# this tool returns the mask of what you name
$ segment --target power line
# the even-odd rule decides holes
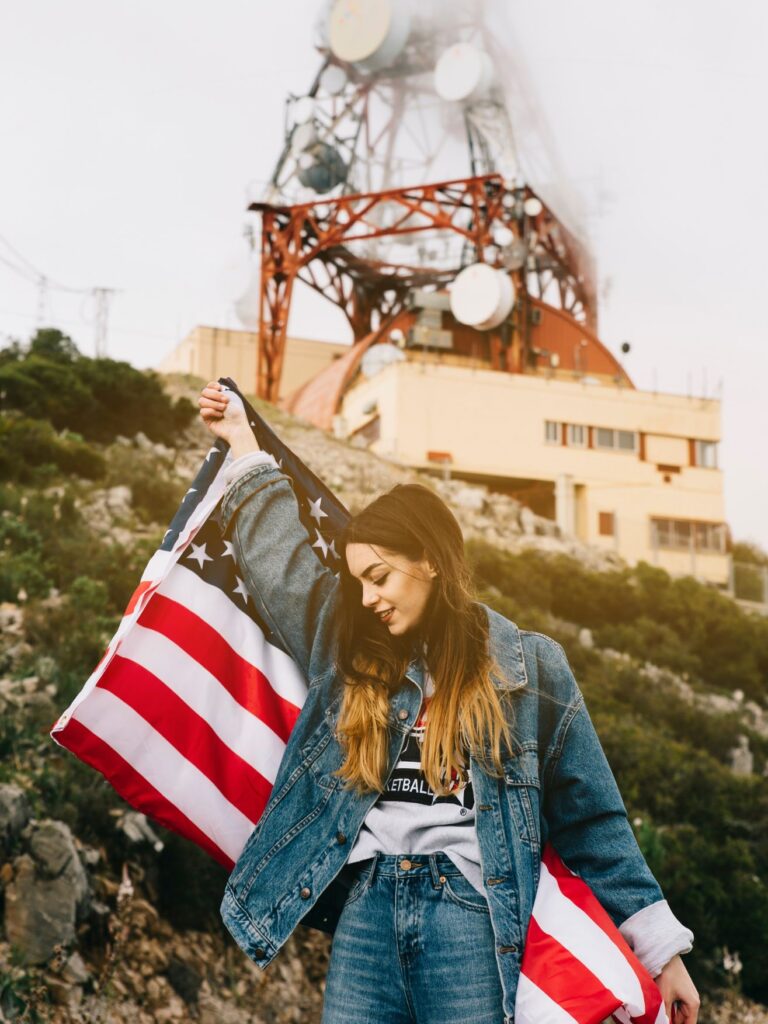
[[[76,288],[62,284],[52,279],[33,264],[6,238],[0,234],[0,241],[15,258],[14,260],[0,254],[0,262],[12,271],[37,287],[37,318],[38,327],[42,327],[46,319],[49,301],[49,292],[53,290],[71,294],[88,295],[94,298],[96,306],[94,319],[95,351],[97,357],[106,355],[107,348],[109,305],[117,289],[104,287]]]

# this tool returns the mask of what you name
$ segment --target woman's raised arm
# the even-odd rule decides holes
[[[290,479],[278,469],[271,456],[257,457],[260,450],[239,401],[232,401],[217,382],[210,382],[202,392],[199,401],[202,418],[212,432],[228,442],[233,456],[240,462],[241,473],[231,474],[237,468],[231,464],[229,472],[234,478],[227,489],[216,517],[224,535],[232,541],[237,563],[244,575],[244,582],[260,614],[278,643],[291,656],[310,683],[319,670],[327,666],[332,637],[333,598],[337,589],[337,580],[330,570],[323,567],[311,547],[310,539],[300,520],[296,497]]]

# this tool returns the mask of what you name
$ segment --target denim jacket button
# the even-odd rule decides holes
[[[336,837],[336,841],[340,846],[346,843],[347,839],[346,835],[341,832],[337,832]]]
[[[255,959],[262,959],[266,957],[266,951],[262,946],[257,946],[253,951],[253,955]]]
[[[403,721],[407,719],[408,717],[408,711],[405,709],[400,709],[398,713],[398,718]]]
[[[311,895],[311,891],[309,887],[303,887],[300,892],[301,899],[309,899]]]

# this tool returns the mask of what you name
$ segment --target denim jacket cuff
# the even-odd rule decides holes
[[[259,450],[247,453],[224,465],[222,472],[223,481],[227,487],[252,468],[261,465],[271,465],[277,467],[274,456],[267,452]]]
[[[675,917],[666,900],[659,900],[638,911],[620,925],[619,930],[636,955],[652,976],[656,977],[675,955],[690,952],[694,937],[691,930],[687,928]]]
[[[286,479],[281,471],[277,467],[274,459],[270,456],[270,462],[262,461],[246,469],[230,483],[214,516],[223,534],[226,533],[236,512],[247,499],[267,485],[281,479]]]

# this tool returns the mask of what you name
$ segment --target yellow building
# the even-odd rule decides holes
[[[251,331],[198,325],[157,365],[160,373],[186,373],[212,380],[222,376],[230,376],[245,393],[253,394],[256,390],[258,335]],[[348,345],[297,338],[287,338],[279,398],[283,399],[350,349]]]

